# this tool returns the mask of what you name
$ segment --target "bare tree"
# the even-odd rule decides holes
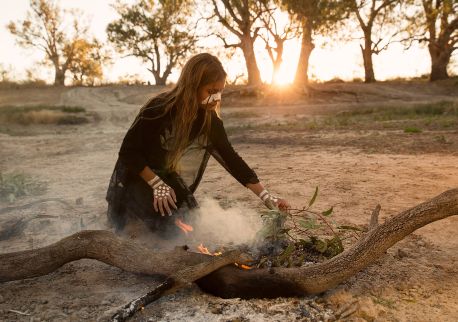
[[[194,50],[198,37],[191,31],[195,29],[190,24],[191,10],[190,1],[186,0],[138,0],[132,5],[123,4],[118,2],[115,7],[121,18],[109,24],[107,28],[108,38],[119,52],[131,56],[137,57],[152,65],[148,69],[153,75],[157,85],[164,85],[173,68],[183,61],[189,53]]]
[[[82,26],[80,20],[74,11],[72,15],[72,27],[70,31],[67,29],[63,19],[63,12],[57,4],[51,0],[31,0],[30,5],[32,9],[28,11],[26,19],[17,23],[11,22],[7,26],[10,32],[17,37],[19,45],[23,47],[31,47],[36,48],[45,53],[46,60],[54,66],[55,74],[54,85],[64,85],[66,73],[75,56],[75,40],[85,38],[88,30],[88,26]]]
[[[365,83],[376,82],[373,66],[372,54],[378,54],[382,51],[387,49],[392,42],[393,38],[400,32],[396,30],[391,36],[387,36],[384,32],[385,27],[393,26],[396,22],[396,14],[393,9],[400,4],[401,0],[348,0],[348,4],[351,12],[355,14],[363,33],[363,42],[360,46],[363,58],[365,74]]]
[[[277,15],[280,11],[275,5],[274,1],[266,1],[259,4],[265,8],[265,11],[260,18],[266,31],[266,35],[260,34],[260,37],[264,40],[268,54],[273,66],[273,70],[271,83],[274,83],[283,61],[284,43],[288,40],[295,38],[297,35],[297,27],[294,21],[289,20],[282,28],[279,27]],[[273,39],[274,46],[272,43]]]
[[[313,38],[315,34],[326,34],[336,26],[345,16],[345,6],[342,1],[334,0],[278,0],[288,11],[291,19],[296,21],[300,25],[301,43],[301,51],[295,77],[295,84],[302,87],[308,83],[308,78],[309,58],[315,46],[313,42]]]
[[[448,78],[447,68],[453,53],[458,47],[458,2],[455,0],[409,0],[410,7],[407,13],[412,12],[408,17],[409,25],[407,29],[409,36],[404,41],[410,47],[413,42],[426,43],[431,57],[431,67],[430,80],[434,81]]]
[[[264,11],[263,7],[259,5],[265,0],[212,0],[214,12],[214,16],[226,29],[237,37],[240,41],[234,44],[228,44],[224,36],[217,34],[218,37],[223,41],[226,48],[241,48],[244,55],[248,76],[248,85],[258,85],[262,83],[261,77],[254,50],[254,44],[259,34],[260,29],[259,20]]]

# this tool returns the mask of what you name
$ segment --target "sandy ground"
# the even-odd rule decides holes
[[[422,202],[448,189],[458,187],[458,129],[412,135],[398,131],[358,129],[311,131],[259,131],[254,128],[245,131],[232,131],[230,136],[235,148],[256,171],[266,186],[298,207],[305,206],[316,185],[321,189],[316,209],[326,209],[333,205],[338,223],[366,224],[375,205],[381,203],[381,220]],[[5,172],[23,172],[49,185],[45,195],[19,198],[14,204],[2,203],[0,209],[0,227],[4,228],[22,218],[26,225],[22,234],[0,241],[0,254],[44,246],[81,229],[105,228],[105,193],[122,138],[142,102],[160,89],[144,87],[105,87],[101,88],[34,89],[1,91],[0,105],[44,104],[81,106],[100,115],[100,121],[80,126],[45,126],[28,128],[30,135],[11,135],[0,133],[0,171]],[[269,300],[225,300],[205,294],[194,286],[159,300],[134,317],[135,321],[322,321],[339,319],[347,321],[458,321],[458,218],[452,217],[424,227],[397,244],[375,263],[343,284],[319,296]],[[0,321],[37,321],[98,320],[110,315],[113,310],[147,291],[160,281],[154,278],[134,275],[92,260],[83,260],[67,264],[48,276],[1,284],[0,290]],[[275,100],[230,96],[223,103],[223,114],[227,128],[243,125],[290,121],[298,118],[333,114],[374,104],[397,104],[458,99],[456,87],[419,84],[380,84],[369,86],[362,84],[328,85],[326,95],[313,94],[309,99],[293,100],[285,96]],[[212,159],[197,194],[197,199],[212,197],[222,202],[235,201],[252,211],[263,208],[256,197],[243,188]],[[440,144],[434,139],[439,134],[446,138],[447,144]],[[342,89],[359,94],[335,94]],[[36,203],[31,202],[50,198],[54,199]]]

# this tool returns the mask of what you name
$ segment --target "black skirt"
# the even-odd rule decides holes
[[[172,209],[172,216],[166,215],[162,216],[160,212],[155,211],[153,205],[153,192],[150,186],[138,175],[135,176],[129,175],[126,167],[118,159],[111,178],[106,197],[108,204],[107,216],[111,224],[115,227],[116,231],[121,231],[129,220],[134,219],[140,219],[150,230],[159,234],[164,237],[172,237],[180,232],[179,228],[175,225],[175,220],[179,219],[185,222],[189,221],[192,212],[190,210],[198,207],[197,202],[192,193],[179,175],[175,172],[167,172],[157,169],[152,169],[160,178],[174,190],[177,198],[177,209]]]

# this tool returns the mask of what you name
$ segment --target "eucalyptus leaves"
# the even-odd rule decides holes
[[[315,211],[311,210],[318,196],[319,189],[316,187],[313,195],[308,203],[308,205],[300,209],[289,209],[285,212],[276,209],[267,211],[262,214],[264,226],[258,233],[258,240],[263,243],[260,249],[260,258],[257,267],[268,267],[283,266],[287,267],[296,266],[301,266],[308,262],[315,262],[336,256],[344,250],[343,241],[348,238],[359,238],[360,233],[366,230],[355,226],[345,225],[339,225],[332,217],[334,208],[332,207],[324,211]]]

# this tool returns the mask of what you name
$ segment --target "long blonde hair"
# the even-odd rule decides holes
[[[190,58],[183,67],[181,74],[175,86],[169,91],[158,95],[163,103],[165,108],[163,113],[158,118],[167,114],[175,105],[176,109],[175,117],[172,121],[172,126],[175,135],[171,144],[171,148],[166,157],[166,165],[168,170],[173,171],[177,169],[179,161],[185,150],[189,144],[191,131],[193,122],[196,119],[199,108],[199,103],[197,99],[198,90],[203,86],[225,79],[227,74],[218,58],[208,53],[201,53]],[[211,113],[206,112],[203,124],[197,136],[205,139],[208,135],[211,123]],[[147,109],[152,99],[142,107],[136,121],[140,118],[149,119],[141,114]]]

